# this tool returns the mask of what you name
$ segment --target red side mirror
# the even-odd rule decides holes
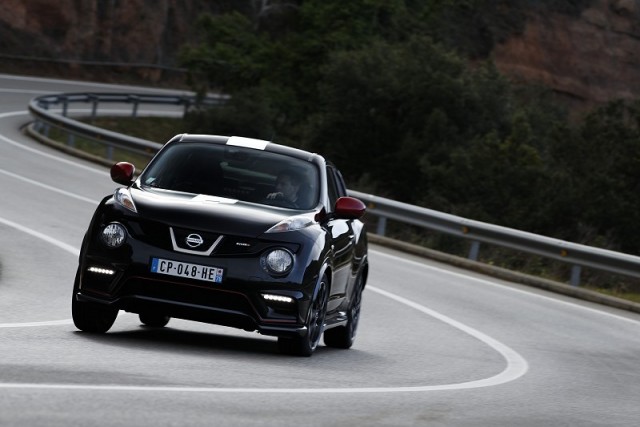
[[[351,197],[341,197],[336,201],[335,208],[335,213],[338,218],[347,219],[358,219],[362,217],[366,211],[366,207],[364,203],[358,199]]]
[[[126,162],[120,162],[113,165],[110,171],[110,174],[113,181],[119,184],[126,185],[126,186],[130,185],[133,180],[134,175],[135,171],[135,167],[133,164]]]

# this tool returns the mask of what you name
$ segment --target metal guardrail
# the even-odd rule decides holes
[[[86,124],[69,118],[69,105],[78,103],[91,105],[91,112],[89,116],[92,120],[97,116],[99,103],[124,104],[131,105],[131,117],[137,117],[140,105],[169,105],[182,106],[184,113],[196,105],[203,105],[208,107],[224,105],[228,97],[223,95],[217,96],[211,96],[201,99],[193,95],[160,95],[117,93],[65,93],[59,94],[39,96],[31,100],[28,107],[30,112],[36,121],[35,130],[47,136],[51,126],[67,133],[68,137],[67,144],[73,148],[76,135],[94,141],[110,148],[107,152],[107,159],[112,160],[113,146],[141,155],[152,157],[162,145],[157,143],[110,131]],[[51,111],[51,107],[58,107],[62,110],[57,114]]]
[[[376,233],[384,236],[387,219],[393,220],[456,236],[471,241],[470,259],[477,260],[481,243],[490,244],[569,263],[572,267],[570,284],[577,286],[580,282],[581,268],[586,267],[636,278],[640,278],[640,257],[568,242],[509,228],[481,222],[360,192],[350,190],[349,194],[360,199],[368,205],[368,214],[378,217]],[[136,116],[139,104],[160,104],[183,105],[186,110],[195,103],[196,97],[155,95],[91,93],[93,94],[62,94],[37,97],[30,102],[29,109],[36,121],[36,128],[44,129],[48,126],[54,126],[72,134],[136,152],[157,151],[162,145],[156,143],[112,132],[69,119],[66,115],[68,103],[92,103],[92,117],[96,116],[98,103],[103,102],[129,103],[133,105],[131,115]],[[214,97],[205,99],[206,105],[223,105],[226,97]],[[62,114],[56,114],[49,109],[53,105],[62,105]]]
[[[481,222],[368,194],[350,190],[349,194],[368,203],[368,212],[379,217],[377,234],[384,235],[384,225],[387,219],[391,219],[466,239],[472,243],[468,259],[477,260],[480,244],[484,243],[512,249],[560,261],[572,265],[571,284],[577,286],[580,282],[581,268],[585,267],[633,277],[640,278],[640,257],[565,241],[496,225]]]

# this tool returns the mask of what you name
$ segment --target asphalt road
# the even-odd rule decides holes
[[[103,168],[71,158],[34,142],[19,131],[30,119],[25,107],[32,96],[51,92],[124,90],[95,84],[0,76],[0,426],[147,426],[225,425],[446,426],[636,426],[640,424],[640,316],[523,287],[378,247],[372,246],[370,280],[365,294],[359,336],[353,349],[346,351],[321,346],[311,359],[279,355],[275,339],[233,329],[175,320],[162,331],[141,327],[136,316],[122,313],[109,334],[97,337],[76,331],[70,319],[70,295],[82,236],[98,201],[116,188]]]

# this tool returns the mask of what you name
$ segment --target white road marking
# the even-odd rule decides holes
[[[0,328],[20,328],[35,327],[52,326],[56,326],[73,324],[72,319],[62,319],[64,320],[48,321],[36,322],[14,323],[0,323]]]
[[[503,356],[507,363],[506,369],[497,375],[489,378],[463,383],[436,386],[416,387],[422,389],[419,391],[448,390],[455,390],[477,388],[493,386],[513,381],[525,375],[528,370],[528,363],[521,355],[504,344],[481,332],[449,317],[405,298],[384,290],[371,286],[367,286],[367,289],[421,312],[453,327],[479,340],[487,345]]]
[[[0,119],[3,118],[19,116],[26,116],[30,115],[29,111],[25,110],[21,110],[23,111],[16,111],[10,112],[0,113]]]
[[[72,254],[72,255],[79,256],[80,251],[74,247],[56,239],[25,226],[19,224],[4,218],[0,217],[0,223],[37,238],[42,240]]]
[[[484,379],[452,384],[397,387],[336,388],[234,388],[147,386],[101,385],[56,384],[44,383],[0,383],[0,388],[87,390],[166,392],[205,392],[244,393],[382,393],[409,392],[422,392],[469,389],[493,386],[513,381],[526,374],[528,370],[528,364],[525,359],[512,349],[496,340],[464,324],[435,311],[390,292],[370,286],[369,290],[435,318],[481,341],[502,355],[506,361],[507,366],[500,374]],[[0,217],[0,223],[16,229],[43,240],[77,256],[79,251],[75,248],[65,243],[37,231]],[[0,324],[0,328],[9,328],[39,326],[50,326],[68,324],[70,320],[57,320],[59,321]]]
[[[16,75],[0,74],[0,80],[28,81],[32,82],[51,83],[58,85],[89,86],[93,90],[96,88],[102,88],[115,90],[122,92],[128,88],[143,91],[148,91],[154,93],[161,93],[185,95],[194,94],[190,91],[187,91],[138,86],[113,84],[93,82],[57,79],[52,78],[34,77],[20,76]],[[62,89],[58,91],[47,91],[44,93],[52,93],[65,92]]]
[[[379,251],[372,251],[377,254],[416,266],[421,268],[425,268],[443,274],[447,274],[451,276],[477,282],[481,284],[508,290],[517,293],[545,300],[551,302],[582,310],[619,320],[635,324],[640,325],[640,321],[582,305],[531,292],[496,283],[488,280],[446,270],[438,267],[426,265],[419,262],[407,259],[394,255]]]
[[[21,181],[43,188],[52,192],[58,193],[74,199],[86,202],[95,205],[100,201],[95,200],[85,197],[45,184],[5,170],[0,169],[0,173]]]
[[[104,170],[104,168],[92,167],[70,160],[63,157],[51,154],[26,146],[5,136],[0,134],[0,141],[3,141],[8,144],[37,155],[44,157],[69,165],[94,173],[109,177],[109,173]],[[141,110],[139,113],[140,115],[144,114],[162,116],[171,116],[180,115],[180,113],[168,111],[148,110]],[[30,112],[26,111],[19,111],[0,113],[0,119],[23,115],[28,116]],[[101,110],[101,112],[112,114],[121,113],[126,110],[118,109],[110,109],[108,110]],[[70,112],[77,113],[87,113],[92,111],[88,109],[84,110],[70,110]]]
[[[47,153],[41,151],[24,145],[10,139],[0,134],[0,141],[3,141],[11,145],[40,156],[44,157],[82,169],[86,171],[94,173],[105,176],[110,176],[105,170],[87,166],[80,164],[76,161],[75,162],[58,156]],[[0,118],[2,118],[3,114],[0,114]]]
[[[34,90],[18,89],[14,89],[0,88],[0,93],[7,93],[24,94],[28,94],[41,95],[58,93],[57,91],[43,90]]]

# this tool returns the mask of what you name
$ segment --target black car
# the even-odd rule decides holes
[[[77,329],[103,334],[113,325],[119,310],[138,313],[142,325],[164,327],[172,317],[228,326],[278,337],[278,347],[286,353],[308,356],[314,352],[323,334],[325,345],[340,348],[351,348],[355,337],[360,313],[362,292],[368,275],[367,237],[364,224],[360,220],[366,209],[361,201],[347,196],[344,181],[339,171],[319,155],[261,140],[236,137],[184,134],[172,138],[157,154],[136,180],[134,165],[124,162],[115,164],[110,171],[112,179],[123,186],[101,201],[92,219],[82,245],[72,299],[72,316]]]

